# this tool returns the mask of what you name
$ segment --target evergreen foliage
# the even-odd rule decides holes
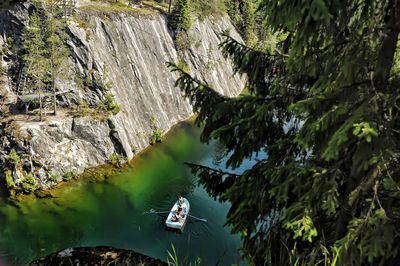
[[[164,130],[160,128],[155,128],[157,129],[154,129],[152,134],[150,135],[149,140],[149,144],[153,145],[154,144],[158,142],[161,142],[161,138],[164,132],[165,132]]]
[[[20,184],[22,188],[23,192],[28,194],[40,188],[41,187],[37,184],[35,182],[34,178],[32,174],[28,174],[21,182]]]
[[[49,172],[48,179],[50,181],[56,183],[58,183],[60,176],[56,174],[50,173]]]
[[[168,26],[174,30],[180,30],[187,31],[191,26],[191,20],[189,10],[190,0],[177,0],[172,11],[170,16],[168,20]]]
[[[178,51],[182,51],[189,50],[194,42],[196,40],[187,32],[182,30],[178,30],[175,37],[175,46]]]
[[[16,188],[16,186],[13,179],[13,175],[11,170],[7,169],[6,169],[5,173],[6,177],[6,183],[8,188],[12,189]]]
[[[93,79],[89,76],[95,72],[93,69],[86,71],[86,78],[77,77],[77,83],[81,83],[82,86],[96,88],[106,92],[100,101],[99,99],[94,106],[90,106],[82,99],[78,100],[78,104],[75,108],[75,116],[80,117],[89,116],[89,115],[98,120],[104,121],[108,120],[111,115],[117,115],[120,111],[120,107],[115,101],[115,96],[110,91],[114,84],[109,80],[108,69],[104,65],[102,75],[97,79]]]
[[[40,115],[40,121],[42,121],[42,99],[45,87],[48,81],[47,71],[49,67],[48,62],[46,55],[46,50],[45,35],[46,37],[45,27],[43,23],[46,15],[38,10],[32,14],[30,18],[30,22],[29,26],[25,30],[23,37],[23,47],[25,48],[26,52],[23,58],[24,63],[28,65],[28,69],[27,73],[29,76],[28,84],[29,86],[29,90],[34,92],[39,95]]]
[[[62,181],[68,181],[76,177],[77,177],[78,174],[77,173],[75,170],[73,170],[65,172],[62,179],[64,180]]]
[[[118,114],[120,111],[120,106],[115,103],[115,96],[110,93],[106,93],[103,100],[99,100],[94,107],[89,107],[87,103],[82,99],[79,100],[78,104],[75,108],[74,116],[79,117],[91,116],[97,120],[104,121],[108,120],[110,116]]]
[[[65,30],[66,26],[65,19],[62,19],[62,15],[63,11],[59,6],[59,0],[45,0],[44,3],[44,7],[47,11],[47,19],[45,20],[46,38],[45,40],[47,49],[46,51],[46,55],[48,59],[48,70],[51,76],[51,89],[53,96],[53,104],[54,116],[57,112],[57,101],[56,97],[57,85],[56,83],[58,79],[63,78],[70,78],[69,71],[68,56],[69,58],[69,50],[64,43],[67,35],[66,36]]]
[[[11,150],[8,156],[7,157],[9,163],[13,166],[19,165],[20,163],[20,158],[19,156],[14,149],[11,149]]]
[[[221,17],[226,14],[226,8],[224,2],[224,0],[192,0],[191,4],[194,12],[197,17],[201,20],[202,20],[210,16],[217,18]]]
[[[69,51],[64,42],[66,35],[64,31],[66,26],[65,20],[61,19],[62,11],[58,6],[58,0],[47,0],[40,3],[36,3],[35,6],[36,9],[31,17],[30,25],[27,29],[23,37],[26,53],[23,58],[25,64],[29,65],[29,70],[27,74],[30,76],[30,84],[33,89],[40,97],[40,120],[42,120],[42,95],[45,89],[48,89],[48,84],[52,85],[50,89],[53,95],[53,105],[54,115],[56,115],[57,105],[56,93],[57,89],[57,80],[63,78],[70,78],[68,61]]]
[[[109,163],[118,164],[116,163],[120,164],[125,163],[128,159],[127,157],[120,154],[114,152],[114,153],[111,154],[108,160]]]
[[[252,42],[254,38],[255,18],[256,12],[255,7],[255,3],[251,0],[225,0],[225,3],[228,15],[229,15],[232,21],[236,26],[239,31],[245,40],[249,42]]]
[[[239,233],[243,240],[243,254],[253,265],[324,264],[351,265],[393,265],[400,260],[400,208],[398,203],[400,194],[400,139],[399,132],[400,120],[399,95],[400,75],[396,61],[399,56],[398,44],[400,29],[400,2],[395,0],[349,1],[296,1],[262,0],[259,11],[264,15],[265,23],[275,32],[285,32],[275,49],[267,53],[248,48],[225,34],[225,40],[221,45],[224,55],[232,59],[238,73],[248,75],[248,93],[235,98],[223,97],[204,82],[193,77],[181,66],[170,63],[172,70],[181,73],[176,83],[191,101],[198,115],[195,122],[204,127],[201,138],[204,143],[216,138],[225,147],[228,158],[227,167],[238,168],[245,158],[250,158],[264,149],[269,157],[260,160],[250,169],[239,175],[198,165],[190,165],[209,194],[221,201],[231,202],[226,224],[232,226],[232,233]]]
[[[79,99],[78,104],[75,108],[75,111],[74,116],[79,117],[83,117],[91,115],[92,111],[92,110],[88,105],[83,99]]]

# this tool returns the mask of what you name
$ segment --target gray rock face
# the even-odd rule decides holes
[[[174,85],[177,76],[172,74],[166,66],[166,62],[171,61],[178,62],[178,55],[164,16],[155,16],[151,19],[146,18],[126,17],[122,15],[106,22],[96,16],[89,19],[90,31],[71,25],[70,28],[71,32],[79,42],[70,43],[76,63],[80,69],[94,69],[101,70],[105,64],[109,72],[109,78],[115,84],[111,91],[116,97],[116,101],[121,107],[121,112],[111,119],[118,133],[127,156],[132,159],[132,150],[135,148],[140,150],[147,146],[149,137],[155,127],[167,130],[174,124],[187,118],[192,115],[191,107],[182,94]],[[232,29],[232,25],[226,17],[217,24],[210,21],[198,22],[193,23],[191,34],[196,39],[190,52],[185,54],[192,73],[201,77],[205,76],[208,82],[214,84],[216,89],[223,94],[232,96],[238,94],[243,88],[243,81],[237,76],[232,77],[232,69],[230,63],[224,59],[218,49],[218,45],[221,40],[216,33],[228,28]],[[209,61],[219,65],[204,75],[203,70]],[[89,32],[91,38],[86,38]]]
[[[188,63],[192,74],[205,80],[221,93],[228,96],[236,96],[244,87],[244,79],[237,75],[233,76],[232,66],[222,55],[218,48],[221,38],[218,33],[228,28],[236,39],[240,39],[226,16],[217,22],[210,20],[193,22],[190,34],[194,39],[190,49],[183,53],[176,50],[173,39],[173,33],[167,28],[166,16],[156,15],[150,18],[128,16],[124,14],[112,15],[112,19],[104,19],[94,16],[87,16],[83,13],[79,15],[87,20],[88,28],[79,28],[76,22],[69,22],[70,37],[67,43],[71,51],[71,60],[76,70],[83,74],[92,71],[91,78],[107,77],[113,84],[110,92],[115,95],[115,102],[121,107],[121,111],[107,122],[97,121],[90,117],[74,118],[67,116],[42,122],[30,123],[19,122],[21,133],[31,138],[28,145],[30,156],[39,160],[41,164],[55,174],[61,175],[66,171],[73,169],[81,173],[85,168],[102,164],[115,152],[127,156],[130,160],[134,155],[133,150],[140,151],[149,145],[149,137],[157,127],[167,131],[173,125],[193,115],[191,107],[178,88],[173,87],[177,78],[166,66],[166,62],[171,61],[177,62],[181,57]],[[0,23],[5,21],[1,17],[14,15],[10,23],[25,25],[28,15],[29,3],[17,7],[14,11],[0,13]],[[70,97],[77,99],[82,98],[89,102],[102,98],[105,93],[102,89],[96,88],[88,91],[76,90],[76,94]],[[3,26],[3,37],[0,37],[0,44],[4,43],[4,39],[11,26]],[[70,82],[61,82],[61,90],[75,85]],[[39,181],[46,188],[50,183],[43,180]],[[107,76],[103,71],[104,65],[108,71]]]
[[[40,162],[47,166],[51,170],[53,174],[60,175],[71,170],[82,172],[85,168],[102,164],[106,161],[114,151],[114,146],[109,136],[110,130],[107,123],[101,122],[88,117],[75,119],[68,117],[58,121],[29,124],[21,123],[20,132],[25,132],[32,137],[30,141],[30,154],[40,159]]]

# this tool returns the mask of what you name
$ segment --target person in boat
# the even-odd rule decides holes
[[[182,207],[178,207],[175,212],[176,216],[180,216],[182,212]]]
[[[175,215],[178,220],[181,221],[184,219],[184,215],[183,210],[181,207],[177,207],[179,208],[175,211]]]
[[[179,197],[179,204],[182,206],[184,204],[184,200],[183,197]]]
[[[178,202],[178,208],[181,207],[179,208],[183,208],[183,206],[184,202],[183,197],[179,197]]]
[[[175,222],[179,221],[179,219],[175,213],[174,216],[173,214],[171,219],[174,223]]]

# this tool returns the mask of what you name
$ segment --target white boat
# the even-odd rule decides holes
[[[185,198],[183,198],[184,202],[182,205],[183,210],[182,214],[183,218],[182,220],[174,221],[172,219],[173,215],[175,214],[177,209],[178,209],[178,205],[179,201],[176,202],[173,206],[167,218],[165,223],[167,227],[171,228],[178,229],[182,230],[186,222],[190,207],[190,205],[187,199]]]

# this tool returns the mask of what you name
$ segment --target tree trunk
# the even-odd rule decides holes
[[[54,32],[52,31],[51,45],[50,66],[52,81],[53,104],[54,114],[55,117],[57,115],[57,111],[56,92],[56,88],[55,84],[56,80],[55,74],[56,76],[55,56],[55,49],[56,49],[55,45],[54,36],[56,33],[56,27]],[[55,10],[55,6],[54,6],[56,2],[52,2],[51,5],[51,10],[50,23],[52,24],[56,23],[54,22]]]
[[[169,6],[168,11],[168,15],[170,15],[171,5],[172,0],[169,0]]]
[[[55,117],[57,113],[57,106],[56,93],[55,89],[56,89],[55,85],[55,81],[54,72],[52,75],[52,85],[53,99],[54,115]]]
[[[39,93],[39,98],[40,112],[40,120],[41,122],[43,117],[42,116],[42,96],[40,91]]]
[[[360,180],[356,177],[360,175],[356,169],[356,166],[352,166],[352,170],[347,179],[347,184],[345,184],[344,193],[344,199],[338,211],[338,217],[334,233],[334,239],[336,240],[340,239],[344,236],[347,231],[347,227],[349,222],[353,217],[354,207],[355,209],[356,203],[351,206],[349,204],[349,197],[351,192],[356,188]]]
[[[388,2],[387,13],[385,19],[387,21],[386,26],[385,34],[380,49],[378,53],[378,59],[377,66],[375,72],[375,78],[377,82],[378,86],[385,84],[388,80],[393,65],[394,55],[396,51],[397,42],[399,37],[400,29],[400,0],[394,0]]]

